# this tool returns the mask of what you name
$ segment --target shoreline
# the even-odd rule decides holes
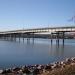
[[[0,75],[49,75],[47,74],[51,75],[56,75],[54,74],[49,74],[54,72],[52,71],[56,72],[58,70],[59,71],[65,69],[67,66],[75,66],[75,57],[71,57],[73,58],[66,58],[65,60],[57,62],[51,63],[44,65],[39,64],[33,65],[25,65],[21,67],[16,67],[4,69],[0,69]],[[63,71],[61,71],[61,72],[62,72]]]

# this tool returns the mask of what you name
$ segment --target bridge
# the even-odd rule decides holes
[[[51,33],[56,32],[74,32],[75,30],[75,26],[69,27],[71,26],[67,27],[52,27],[40,28],[30,29],[26,29],[18,30],[8,31],[0,32],[0,34],[7,34],[20,33],[38,33],[49,32],[53,32]]]
[[[15,39],[15,41],[18,36],[20,42],[20,38],[23,38],[24,41],[24,38],[42,38],[43,35],[43,37],[48,36],[46,37],[51,39],[51,43],[53,38],[56,39],[57,39],[58,43],[60,38],[63,39],[63,44],[64,42],[65,37],[67,34],[65,33],[69,32],[67,33],[71,32],[75,32],[75,26],[70,26],[68,27],[50,27],[40,28],[28,29],[16,30],[8,31],[0,32],[0,38],[7,39],[11,38],[10,39],[12,40]],[[49,35],[47,35],[47,34],[48,34]]]

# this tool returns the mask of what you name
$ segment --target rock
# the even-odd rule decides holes
[[[71,64],[72,60],[69,58],[67,58],[65,62],[66,65],[69,64],[67,65]]]
[[[52,70],[52,69],[51,65],[46,65],[45,69],[48,70]]]
[[[64,63],[64,61],[61,61],[60,64],[63,65]]]
[[[13,72],[9,69],[5,69],[7,70],[3,70],[2,74],[6,74],[11,73]]]
[[[30,72],[31,71],[27,68],[24,68],[22,72],[25,73],[29,74]]]
[[[34,69],[33,74],[39,74],[40,73],[39,69],[35,68],[37,69]]]
[[[41,65],[38,65],[37,69],[41,69]]]
[[[20,70],[20,68],[18,67],[17,67],[12,70],[16,72]]]
[[[56,65],[54,62],[51,66],[52,70],[53,69],[57,66]]]
[[[4,70],[0,70],[0,75],[3,71]]]

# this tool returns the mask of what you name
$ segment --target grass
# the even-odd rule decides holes
[[[55,69],[46,73],[40,74],[43,75],[75,75],[75,65],[67,65],[63,68],[61,68]]]

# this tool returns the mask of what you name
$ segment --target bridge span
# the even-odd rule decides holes
[[[15,30],[10,31],[6,31],[0,32],[0,34],[7,34],[20,33],[37,33],[50,32],[50,33],[57,32],[75,32],[75,26],[69,27],[71,26],[67,27],[50,27],[40,28],[28,29]]]
[[[16,39],[18,36],[20,41],[20,38],[23,38],[24,41],[24,38],[38,38],[42,38],[43,35],[44,37],[47,36],[42,34],[48,34],[47,37],[48,38],[52,39],[51,40],[51,43],[53,38],[58,40],[58,43],[60,38],[64,40],[63,41],[64,43],[65,36],[67,32],[75,32],[75,26],[70,26],[68,27],[50,27],[40,28],[28,29],[14,30],[10,31],[6,31],[0,32],[0,38],[8,39],[9,38],[14,39],[12,38]],[[40,36],[41,36],[42,37],[40,37]]]

